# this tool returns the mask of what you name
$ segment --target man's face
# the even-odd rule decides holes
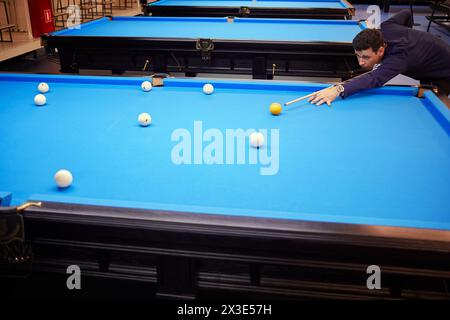
[[[355,51],[359,64],[363,69],[367,70],[371,70],[375,64],[380,64],[384,55],[385,48],[384,47],[380,47],[377,51],[373,51],[373,49],[371,48],[365,50]]]

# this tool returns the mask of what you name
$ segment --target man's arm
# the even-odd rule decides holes
[[[410,9],[404,9],[399,12],[381,24],[381,29],[384,25],[391,24],[395,24],[405,26],[411,28],[413,27],[413,17],[412,17]]]
[[[403,73],[406,69],[405,57],[400,55],[387,58],[383,62],[377,69],[349,80],[343,84],[344,90],[341,94],[342,98],[345,98],[354,94],[360,91],[383,86],[387,82],[399,74]],[[339,95],[339,91],[336,86],[332,86],[315,94],[307,100],[313,104],[320,105],[326,102],[329,106]]]
[[[382,61],[382,64],[374,70],[349,80],[343,84],[344,90],[340,95],[345,98],[354,94],[360,91],[383,86],[387,82],[398,75],[404,73],[408,70],[407,59],[408,52],[407,47],[407,43],[403,40],[390,42],[385,50],[385,57]],[[322,90],[316,94],[313,95],[308,101],[314,104],[319,105],[326,103],[329,105],[339,96],[338,88],[334,86],[324,90]]]
[[[383,85],[396,76],[406,71],[406,64],[405,62],[406,58],[401,55],[386,58],[383,62],[377,69],[370,72],[353,80],[350,79],[347,83],[343,84],[344,87],[343,98],[347,97],[362,90],[364,90],[383,86]]]

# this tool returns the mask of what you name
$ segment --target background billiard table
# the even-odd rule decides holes
[[[308,0],[272,1],[260,0],[256,1],[248,0],[161,0],[142,5],[144,15],[161,16],[206,16],[223,17],[228,16],[243,17],[282,18],[303,19],[307,18],[322,19],[351,19],[355,13],[355,9],[350,3],[345,0]]]
[[[350,77],[359,67],[352,45],[353,38],[367,27],[365,21],[244,18],[168,17],[108,17],[81,24],[79,28],[67,28],[41,37],[48,51],[53,52],[57,49],[62,73],[77,73],[81,69],[111,70],[116,74],[126,71],[150,71],[159,73],[182,72],[191,75],[202,73],[250,74],[257,79],[271,79],[275,75],[289,76]]]

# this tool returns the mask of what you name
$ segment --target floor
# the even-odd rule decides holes
[[[1,71],[2,62],[10,63],[9,59],[25,54],[29,53],[35,50],[42,48],[40,39],[29,39],[29,36],[27,32],[13,32],[12,36],[14,41],[12,43],[8,42],[0,42],[0,69]],[[140,14],[141,10],[139,6],[135,3],[134,8],[130,9],[113,9],[113,15],[118,16],[132,16]],[[4,35],[8,36],[4,31]]]

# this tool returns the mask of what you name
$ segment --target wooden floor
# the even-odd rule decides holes
[[[11,42],[0,42],[0,61],[4,61],[14,57],[19,56],[25,53],[31,52],[40,48],[41,48],[41,42],[39,38],[35,39],[28,39],[27,33],[13,32],[13,38],[14,42],[10,43]]]
[[[13,42],[0,42],[0,62],[35,51],[36,50],[42,48],[40,38],[30,39],[28,37],[28,32],[13,32]],[[118,16],[133,16],[137,15],[141,13],[141,9],[134,3],[134,8],[130,9],[113,9],[113,15]],[[5,32],[4,34],[6,37],[8,36]]]

